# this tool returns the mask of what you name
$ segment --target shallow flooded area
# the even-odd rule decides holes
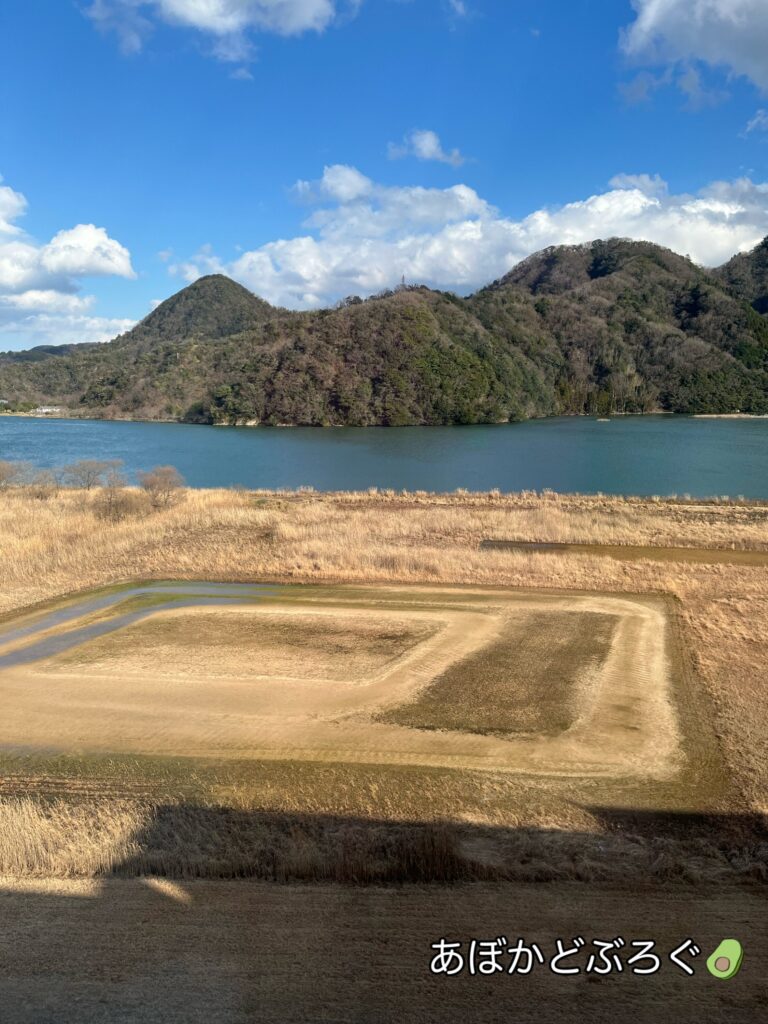
[[[504,550],[534,553],[570,554],[606,557],[621,561],[644,561],[677,562],[708,565],[722,564],[756,566],[768,566],[768,552],[732,549],[668,547],[629,545],[586,544],[559,542],[535,542],[488,538],[480,543],[480,550]]]

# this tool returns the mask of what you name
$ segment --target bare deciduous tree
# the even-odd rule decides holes
[[[58,493],[60,487],[60,483],[55,471],[50,469],[42,469],[34,473],[29,482],[29,493],[35,498],[42,501],[48,500]]]
[[[183,477],[174,466],[158,466],[149,471],[138,473],[139,483],[148,495],[151,505],[156,508],[167,507],[173,503],[185,482]]]
[[[31,468],[29,463],[0,460],[0,489],[20,482],[28,476]]]
[[[122,460],[100,460],[86,459],[64,466],[64,472],[65,478],[68,483],[75,487],[89,490],[93,487],[104,483],[109,473],[117,471],[122,464]]]
[[[93,506],[95,514],[100,518],[119,523],[130,516],[138,516],[146,513],[147,507],[145,498],[134,490],[127,487],[127,481],[117,469],[113,468],[108,471]]]

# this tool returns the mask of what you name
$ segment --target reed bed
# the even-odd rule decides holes
[[[138,491],[125,490],[132,498],[127,513],[117,520],[102,517],[99,490],[62,489],[42,499],[30,487],[8,487],[0,492],[0,566],[4,584],[0,599],[0,613],[87,587],[129,578],[172,576],[238,579],[264,575],[283,578],[510,582],[530,565],[529,554],[478,550],[481,541],[491,539],[676,547],[714,547],[768,552],[768,507],[749,505],[695,504],[551,495],[438,495],[324,494],[186,490],[169,508],[154,510]],[[545,563],[553,586],[567,577],[590,577],[586,561],[551,554]],[[602,564],[604,575],[615,575],[613,566]]]

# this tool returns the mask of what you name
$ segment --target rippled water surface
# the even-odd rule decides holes
[[[0,416],[0,459],[29,460],[40,466],[58,466],[83,458],[122,458],[129,473],[159,464],[174,464],[194,487],[235,486],[274,488],[308,485],[323,490],[357,490],[372,487],[436,491],[500,489],[506,491],[547,488],[567,492],[650,495],[689,494],[696,497],[723,495],[768,499],[768,419],[726,420],[668,416],[621,417],[605,422],[587,418],[559,418],[496,426],[372,428],[219,428],[178,424],[36,419]]]

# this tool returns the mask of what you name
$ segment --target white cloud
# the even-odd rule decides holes
[[[348,203],[363,198],[371,193],[373,186],[372,181],[352,166],[338,164],[325,167],[323,175],[320,181],[315,183],[303,181],[298,181],[294,187],[295,194],[307,201],[315,201],[319,198],[329,198],[344,203]]]
[[[2,184],[3,179],[0,174],[0,235],[15,235],[20,233],[20,228],[12,222],[23,216],[27,207],[27,202],[24,196],[7,186]]]
[[[101,31],[116,33],[122,51],[127,54],[135,54],[141,51],[147,36],[152,32],[153,23],[141,13],[145,4],[139,0],[92,0],[90,6],[85,9],[85,13]]]
[[[83,296],[66,294],[50,289],[32,289],[21,293],[0,295],[0,305],[27,312],[43,311],[47,313],[66,313],[71,314],[82,313],[91,308],[95,301],[95,296]]]
[[[300,309],[323,305],[350,294],[370,294],[399,282],[403,273],[409,282],[468,292],[500,276],[531,253],[550,245],[579,243],[602,237],[619,236],[658,242],[707,265],[719,265],[736,252],[750,249],[768,234],[768,183],[755,183],[748,179],[713,183],[695,195],[671,194],[659,175],[616,175],[608,190],[557,208],[537,210],[520,221],[505,217],[466,184],[444,189],[386,186],[373,182],[354,168],[327,167],[320,183],[299,182],[298,194],[319,204],[304,223],[305,232],[297,237],[276,240],[226,261],[206,247],[189,260],[173,264],[170,271],[188,282],[213,271],[228,274],[273,303]]]
[[[768,4],[763,0],[631,0],[637,18],[623,33],[622,44],[625,51],[634,58],[654,63],[667,63],[701,61],[711,66],[724,68],[733,74],[747,76],[761,89],[768,91]],[[694,88],[697,84],[688,78],[684,83]]]
[[[85,316],[95,302],[94,296],[80,296],[81,278],[89,276],[117,276],[130,279],[135,277],[128,249],[109,236],[104,228],[89,224],[79,224],[72,228],[60,231],[47,243],[42,244],[25,233],[16,222],[26,211],[27,201],[22,194],[4,186],[0,190],[0,349],[3,339],[13,338],[14,346],[81,340],[102,340],[101,335],[115,326],[122,330],[127,321]],[[74,338],[76,329],[82,329],[83,336]]]
[[[235,63],[245,63],[252,62],[255,58],[256,52],[253,44],[248,36],[240,33],[216,37],[212,49],[212,55],[222,62]]]
[[[768,110],[760,109],[748,123],[745,130],[747,134],[758,131],[768,131]]]
[[[0,351],[9,348],[17,349],[34,347],[40,345],[54,345],[105,342],[131,329],[135,324],[136,320],[76,315],[54,315],[47,313],[35,314],[14,319],[4,320],[0,308]],[[14,345],[5,344],[3,339],[14,339]],[[22,339],[22,343],[18,343],[18,339]]]
[[[41,265],[48,271],[69,276],[112,275],[128,278],[135,278],[128,250],[118,242],[108,236],[105,229],[91,224],[80,224],[71,229],[60,231],[40,252]]]
[[[155,0],[147,6],[155,6],[165,20],[225,36],[239,33],[250,27],[265,31],[288,35],[310,30],[321,31],[327,27],[336,15],[336,0]]]
[[[289,36],[311,31],[322,32],[344,13],[354,13],[362,0],[93,0],[85,13],[102,29],[117,34],[123,50],[129,53],[139,52],[156,22],[192,29],[213,37],[213,52],[220,60],[239,62],[251,59],[253,47],[248,34],[253,31]]]
[[[44,287],[49,277],[40,266],[40,248],[29,241],[14,238],[4,241],[0,237],[0,294],[6,291],[12,292]]]
[[[398,159],[411,156],[423,161],[436,161],[457,167],[465,163],[465,159],[457,148],[447,152],[443,149],[439,136],[434,131],[423,129],[414,129],[406,135],[401,144],[390,143],[388,147],[388,155],[390,159]]]

